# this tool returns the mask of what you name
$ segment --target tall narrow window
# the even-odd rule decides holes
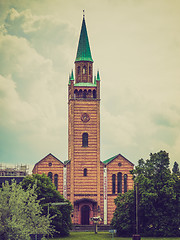
[[[86,66],[84,66],[83,69],[83,74],[86,74]]]
[[[91,98],[92,93],[91,90],[88,90],[87,97],[90,98]]]
[[[87,168],[85,168],[84,171],[84,176],[87,176]]]
[[[93,98],[96,98],[96,90],[93,90]]]
[[[77,88],[74,92],[74,98],[77,98],[78,96],[78,92]]]
[[[82,147],[88,147],[88,133],[83,133],[82,136]]]
[[[57,191],[58,187],[58,174],[55,174],[54,177],[54,184],[56,188]]]
[[[48,176],[51,180],[52,182],[52,172],[50,172],[49,171]]]
[[[89,65],[89,75],[91,75],[92,71],[92,69]]]
[[[83,97],[83,93],[81,89],[79,91],[79,98],[82,98]]]
[[[116,186],[116,175],[114,173],[112,176],[112,194],[115,194]]]
[[[84,90],[83,93],[83,98],[87,98],[87,90]]]
[[[122,174],[120,171],[117,175],[117,191],[118,193],[122,193]]]
[[[127,174],[125,174],[124,177],[124,193],[127,192]]]
[[[77,69],[78,71],[78,76],[80,73],[80,67],[79,65]]]

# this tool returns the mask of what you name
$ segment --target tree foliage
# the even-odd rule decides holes
[[[114,213],[114,216],[111,223],[116,230],[117,228],[117,235],[124,236],[128,236],[133,232],[134,222],[134,192],[135,191],[131,190],[123,194],[120,193],[118,197],[115,199],[116,209]]]
[[[177,162],[175,161],[173,166],[172,171],[175,175],[176,174],[180,175],[179,166]]]
[[[137,166],[135,168],[131,173],[132,173],[135,183],[137,183],[139,187],[139,223],[140,231],[141,235],[148,236],[166,237],[175,236],[179,236],[180,234],[179,228],[180,224],[180,180],[176,174],[171,174],[169,167],[169,159],[168,154],[164,151],[157,152],[159,153],[150,154],[150,159],[146,160],[140,159]],[[134,218],[133,216],[135,211],[134,204],[134,191],[125,193],[124,195],[119,195],[115,201],[116,205],[116,208],[112,222],[113,226],[117,228],[118,235],[129,235],[133,234],[132,227],[134,224]]]
[[[50,227],[51,219],[47,216],[42,216],[42,209],[37,198],[34,188],[27,188],[27,190],[22,189],[21,185],[17,185],[15,181],[10,185],[7,181],[0,189],[0,240],[21,240],[30,239],[29,234],[36,234],[40,233],[46,235],[51,233]]]
[[[29,187],[33,188],[32,187],[36,185],[35,191],[42,207],[43,209],[43,214],[47,216],[48,210],[48,204],[49,206],[49,212],[51,216],[55,216],[52,220],[51,226],[52,225],[56,231],[53,235],[54,237],[63,236],[68,236],[71,228],[71,216],[72,207],[71,203],[67,200],[65,200],[61,194],[57,191],[54,185],[51,181],[49,177],[48,177],[44,174],[41,175],[37,174],[33,174],[32,176],[28,176],[23,179],[22,186],[25,190]],[[51,203],[55,203],[57,202],[67,202],[67,205],[59,206],[51,206],[50,202]]]

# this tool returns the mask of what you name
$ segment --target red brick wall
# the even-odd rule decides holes
[[[117,176],[118,172],[121,172],[122,174],[122,193],[124,193],[124,174],[127,174],[127,191],[133,188],[133,183],[132,176],[129,171],[133,169],[133,165],[127,160],[122,156],[120,154],[118,157],[108,164],[107,165],[107,178],[108,184],[107,182],[108,187],[107,191],[108,195],[108,223],[109,225],[113,216],[113,212],[115,211],[115,207],[116,207],[114,203],[114,199],[117,198]],[[112,194],[112,175],[115,174],[116,176],[116,190],[115,194]],[[119,163],[121,163],[121,166],[118,166]]]
[[[52,181],[54,184],[54,175],[57,174],[58,174],[58,190],[62,195],[63,193],[63,163],[56,158],[51,154],[49,154],[35,165],[33,170],[33,174],[41,174],[45,173],[47,176],[49,172],[52,172]],[[52,166],[49,165],[53,164],[52,165]]]

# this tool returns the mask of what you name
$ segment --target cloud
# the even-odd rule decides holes
[[[16,90],[16,85],[14,81],[12,80],[10,76],[6,77],[0,76],[0,111],[1,113],[0,124],[4,126],[12,126],[17,127],[17,124],[20,124],[24,122],[31,121],[36,117],[36,113],[31,105],[26,102],[21,100]]]
[[[18,152],[17,159],[26,159],[26,161],[37,161],[47,154],[51,152],[62,160],[66,159],[67,149],[67,92],[68,74],[73,66],[81,23],[82,9],[86,8],[86,21],[94,63],[94,69],[99,68],[101,79],[101,159],[103,160],[116,154],[121,153],[135,163],[139,158],[148,156],[150,152],[155,152],[162,149],[171,153],[172,161],[179,160],[179,124],[180,112],[179,97],[180,85],[179,58],[180,52],[179,43],[180,38],[178,22],[180,21],[179,9],[180,5],[178,1],[173,4],[168,1],[161,0],[152,2],[146,1],[99,1],[97,5],[96,1],[63,1],[57,0],[53,1],[45,0],[42,5],[42,1],[15,1],[9,0],[0,2],[0,76],[0,104],[3,115],[0,121],[0,129],[3,134],[7,144],[2,147],[7,150],[5,155],[9,162],[13,155],[8,155],[8,143],[11,145],[12,153]],[[23,145],[24,150],[20,149]]]
[[[22,37],[1,33],[0,46],[0,71],[1,75],[0,80],[0,108],[2,115],[0,122],[2,128],[8,129],[12,131],[19,131],[19,141],[22,141],[28,145],[34,146],[34,151],[44,152],[48,149],[57,153],[58,152],[57,141],[63,145],[65,144],[64,137],[61,141],[60,136],[61,132],[64,136],[66,132],[65,122],[66,108],[66,91],[64,91],[64,87],[66,84],[64,74],[56,71],[51,60],[41,55],[33,48],[28,40]],[[7,131],[5,135],[9,135]],[[64,154],[65,157],[66,152]]]
[[[63,22],[58,19],[53,17],[49,15],[41,16],[32,15],[31,10],[29,9],[22,11],[18,12],[16,9],[12,8],[8,12],[6,17],[4,26],[7,32],[7,34],[25,38],[38,53],[47,58],[51,58],[53,64],[61,69],[61,65],[59,65],[59,61],[64,60],[65,63],[68,59],[69,55],[67,49],[71,48],[75,40],[75,32],[73,28],[67,22]]]

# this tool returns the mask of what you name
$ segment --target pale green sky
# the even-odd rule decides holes
[[[85,9],[86,21],[92,55],[94,62],[94,74],[99,68],[101,79],[101,160],[105,160],[110,157],[120,153],[136,164],[140,158],[148,158],[150,153],[166,150],[170,154],[171,166],[176,160],[180,165],[180,13],[180,0],[101,0],[97,1],[63,0],[0,0],[0,163],[25,163],[32,165],[50,153],[54,155],[62,161],[67,160],[67,87],[69,74],[74,65],[82,20],[82,10]]]

